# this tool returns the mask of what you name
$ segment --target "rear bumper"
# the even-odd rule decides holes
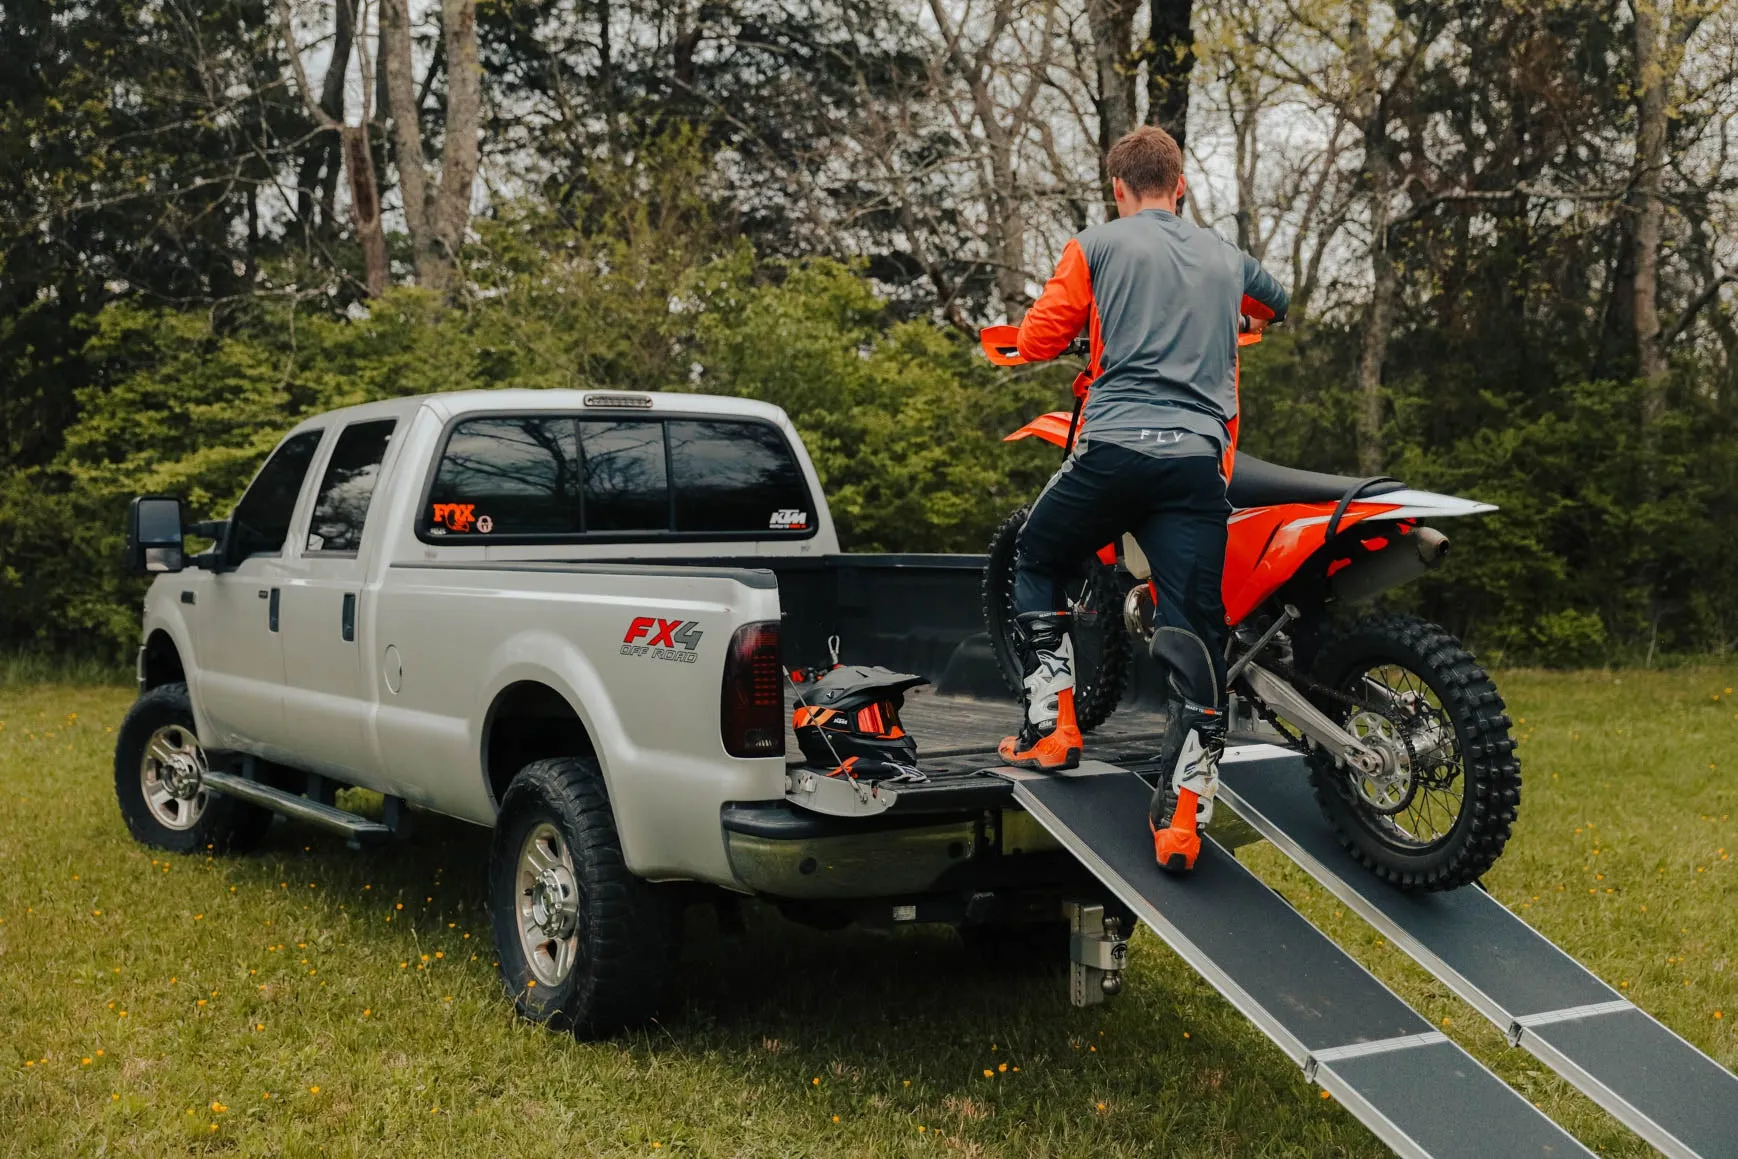
[[[728,859],[734,876],[743,887],[758,894],[790,899],[841,900],[911,895],[947,889],[1037,885],[1074,877],[1074,860],[1025,813],[1017,810],[993,810],[957,815],[885,815],[869,818],[839,818],[810,813],[778,801],[726,804],[720,812]]]

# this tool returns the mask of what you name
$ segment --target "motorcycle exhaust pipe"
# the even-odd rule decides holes
[[[1440,566],[1448,552],[1450,541],[1442,532],[1427,527],[1419,527],[1402,536],[1392,532],[1389,546],[1381,551],[1354,553],[1352,565],[1337,572],[1330,581],[1330,590],[1336,598],[1348,601],[1364,600],[1417,578]]]

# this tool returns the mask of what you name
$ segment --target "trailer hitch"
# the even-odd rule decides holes
[[[1122,989],[1122,971],[1126,963],[1127,944],[1119,917],[1105,915],[1103,904],[1067,901],[1063,908],[1070,925],[1070,1001],[1077,1007],[1099,1004]]]

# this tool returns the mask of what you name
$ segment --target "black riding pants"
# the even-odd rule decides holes
[[[1051,480],[1033,506],[1017,543],[1014,603],[1018,613],[1065,610],[1062,587],[1084,559],[1125,532],[1132,532],[1150,563],[1157,592],[1156,626],[1187,629],[1206,643],[1219,690],[1224,688],[1226,628],[1221,585],[1230,509],[1219,459],[1211,456],[1156,457],[1111,444],[1095,444],[1072,456]],[[1200,703],[1216,703],[1212,690],[1188,690]]]

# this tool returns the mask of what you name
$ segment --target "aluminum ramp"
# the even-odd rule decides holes
[[[1738,1078],[1620,995],[1483,890],[1471,887],[1445,893],[1410,894],[1379,882],[1344,851],[1320,812],[1297,753],[1268,744],[1227,752],[1218,798],[1339,898],[1504,1031],[1512,1045],[1522,1045],[1663,1153],[1685,1159],[1738,1159]]]
[[[1018,801],[1153,930],[1320,1085],[1398,1154],[1417,1157],[1584,1156],[1590,1152],[1429,1023],[1212,840],[1206,840],[1194,875],[1179,880],[1157,869],[1144,819],[1151,790],[1133,774],[1099,762],[1086,762],[1078,772],[1060,777],[1004,769]]]

